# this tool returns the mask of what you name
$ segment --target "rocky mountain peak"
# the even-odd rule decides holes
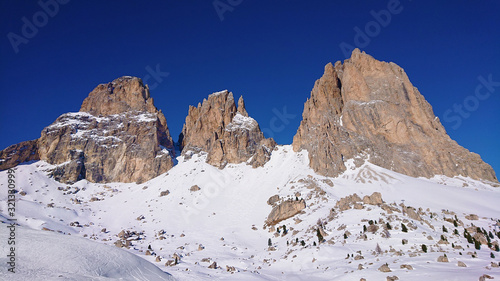
[[[336,176],[346,170],[345,162],[349,159],[367,160],[377,165],[397,172],[416,177],[432,177],[436,175],[456,176],[460,175],[478,179],[498,181],[492,168],[481,160],[480,156],[467,150],[459,145],[449,137],[439,120],[434,114],[431,106],[412,84],[403,69],[396,64],[379,61],[355,48],[351,57],[343,62],[330,63],[326,65],[323,76],[315,82],[311,95],[304,105],[303,119],[293,141],[294,150],[306,149],[309,153],[310,165],[316,172],[329,176]]]
[[[98,85],[83,102],[80,112],[62,114],[50,125],[43,129],[39,139],[12,146],[0,153],[3,160],[0,164],[2,168],[8,168],[29,160],[43,160],[55,166],[51,172],[51,176],[60,182],[71,183],[84,179],[93,182],[144,182],[168,171],[173,165],[174,153],[173,144],[164,115],[154,105],[147,86],[139,78],[125,76],[108,83]]]
[[[145,112],[156,113],[157,111],[150,96],[149,88],[144,84],[140,78],[128,76],[124,76],[119,78],[118,78],[109,83],[101,84],[95,88],[83,102],[81,107],[80,112],[87,112],[96,116],[106,116],[131,111],[141,111]]]
[[[248,161],[251,157],[250,165],[255,166],[260,166],[264,164],[269,160],[271,152],[276,145],[273,139],[265,139],[256,121],[249,116],[245,108],[243,97],[239,98],[237,106],[231,92],[224,90],[210,95],[200,104],[196,107],[190,106],[182,132],[179,138],[179,143],[182,150],[182,154],[186,156],[191,153],[203,151],[208,153],[207,162],[215,166],[223,168],[227,163],[239,163]]]

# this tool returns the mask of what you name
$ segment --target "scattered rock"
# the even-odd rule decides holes
[[[333,187],[334,186],[333,182],[329,179],[323,179],[322,181],[328,185],[328,186]]]
[[[386,279],[388,281],[393,281],[398,280],[400,279],[396,276],[387,276]]]
[[[414,220],[421,221],[422,221],[422,219],[418,213],[416,212],[414,208],[410,207],[403,207],[405,208],[405,212],[408,217]]]
[[[170,191],[168,190],[164,190],[166,191],[161,191],[159,196],[161,197],[166,196],[170,194]]]
[[[404,264],[400,265],[400,268],[403,269],[413,270],[413,267],[411,265],[407,264]]]
[[[465,218],[469,220],[477,220],[480,218],[475,214],[468,214],[470,215],[466,215]]]
[[[174,260],[167,260],[167,263],[166,261],[165,266],[175,266],[176,264]]]
[[[280,198],[279,195],[276,195],[278,194],[272,196],[268,199],[267,204],[272,206],[279,201]]]
[[[377,269],[380,271],[383,272],[392,272],[390,268],[389,268],[387,264],[385,264],[381,266]]]
[[[226,271],[228,272],[232,272],[230,273],[236,272],[236,270],[234,266],[230,266],[226,265]]]
[[[371,224],[373,225],[369,225],[367,228],[367,231],[373,233],[375,233],[379,228],[379,226],[375,224]]]
[[[354,258],[354,260],[360,260],[365,258],[363,256],[358,254],[358,256],[357,254]]]
[[[457,266],[460,267],[467,267],[467,266],[464,262],[460,261],[458,261]]]
[[[124,239],[128,238],[128,233],[124,230],[123,230],[119,232],[117,236],[122,239]]]
[[[214,261],[211,265],[210,264],[208,268],[212,269],[216,269],[217,267],[217,263]]]
[[[341,210],[339,211],[344,211],[350,209],[350,207],[353,203],[360,202],[361,202],[361,198],[355,193],[352,195],[347,196],[343,198],[342,198],[336,203],[335,208]]]
[[[190,191],[193,192],[199,191],[201,188],[197,185],[193,185],[192,187],[191,185]]]
[[[439,262],[449,262],[448,258],[445,256],[439,256],[437,260]]]
[[[116,241],[115,241],[114,245],[119,248],[125,247],[124,246],[124,245],[122,241],[123,240],[118,240]]]
[[[486,274],[482,274],[484,275],[480,276],[479,281],[485,281],[487,279],[493,279],[495,278],[491,276]]]

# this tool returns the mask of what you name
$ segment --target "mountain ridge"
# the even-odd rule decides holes
[[[368,159],[376,165],[415,177],[432,177],[436,175],[464,176],[498,182],[494,170],[477,155],[460,146],[447,135],[445,129],[433,112],[431,106],[412,84],[403,69],[396,64],[379,61],[356,48],[349,59],[326,65],[323,76],[315,82],[311,95],[304,104],[303,118],[292,143],[295,151],[308,150],[311,166],[317,173],[330,176],[338,176],[346,169],[345,160],[356,159],[358,164]],[[164,114],[155,107],[147,85],[140,78],[124,76],[107,83],[98,85],[85,99],[78,114],[63,114],[54,123],[43,130],[39,139],[11,146],[0,152],[0,171],[27,161],[44,160],[52,164],[63,165],[54,169],[53,176],[62,182],[74,182],[85,178],[94,182],[143,182],[167,172],[174,166],[175,152],[174,145]],[[249,116],[242,95],[236,103],[231,92],[224,90],[210,95],[195,107],[190,105],[178,143],[182,154],[208,152],[207,162],[222,169],[229,163],[247,162],[254,167],[262,166],[270,159],[270,155],[276,144],[273,139],[266,139],[256,121]],[[123,124],[128,124],[124,130]]]

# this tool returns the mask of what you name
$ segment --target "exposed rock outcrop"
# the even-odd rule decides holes
[[[254,167],[263,166],[270,158],[271,153],[276,145],[273,139],[266,139],[260,129],[256,121],[252,118],[248,116],[242,96],[238,102],[237,107],[232,94],[226,90],[212,94],[200,104],[196,107],[190,106],[182,132],[179,138],[179,143],[181,147],[183,155],[187,155],[187,153],[204,151],[208,153],[207,162],[212,165],[222,168],[228,163],[241,163],[250,160],[248,163]]]
[[[24,162],[35,161],[40,159],[38,152],[38,147],[37,140],[29,140],[31,141],[26,141],[16,144],[10,146],[0,152],[0,170],[5,170],[16,166]]]
[[[272,210],[268,216],[266,223],[268,225],[274,225],[278,223],[283,220],[287,219],[294,216],[299,213],[306,208],[306,204],[304,200],[296,201],[291,200],[287,200],[276,206]]]
[[[344,211],[350,209],[351,207],[352,206],[360,208],[364,208],[363,207],[360,203],[362,203],[372,205],[379,205],[383,204],[383,200],[380,192],[373,192],[371,196],[365,195],[362,200],[356,193],[355,193],[342,198],[336,203],[335,208],[339,210],[340,211]]]
[[[351,57],[342,64],[339,60],[335,65],[327,64],[323,75],[315,84],[310,97],[304,105],[303,119],[293,141],[294,151],[305,149],[309,152],[310,166],[318,173],[328,176],[337,176],[346,170],[344,161],[366,154],[366,159],[374,164],[400,173],[415,177],[431,177],[435,175],[445,175],[451,177],[460,175],[497,182],[497,178],[491,166],[482,161],[480,156],[467,150],[459,145],[449,137],[439,120],[434,114],[431,106],[412,84],[403,69],[396,64],[379,61],[355,48]]]
[[[83,102],[80,112],[63,114],[53,123],[42,131],[41,136],[37,141],[22,143],[2,151],[2,155],[15,150],[25,150],[16,158],[12,157],[8,159],[6,163],[40,159],[56,166],[51,173],[54,178],[62,182],[69,183],[84,179],[94,182],[144,182],[165,172],[173,166],[173,142],[170,136],[164,115],[154,105],[147,86],[142,83],[141,79],[133,77],[121,77],[110,83],[98,85]]]

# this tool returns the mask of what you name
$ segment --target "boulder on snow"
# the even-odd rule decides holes
[[[384,272],[392,272],[390,268],[389,268],[387,264],[384,264],[378,268],[379,271]]]
[[[201,188],[197,185],[193,185],[192,187],[191,185],[190,191],[192,192],[199,191]]]
[[[404,264],[400,265],[400,268],[403,269],[413,270],[413,267],[411,265],[407,264]]]
[[[212,269],[216,269],[217,267],[217,263],[214,261],[208,268]]]
[[[287,219],[294,216],[304,209],[306,208],[306,204],[303,199],[299,201],[288,200],[274,207],[268,216],[266,223],[268,225],[274,225],[278,223],[283,220]]]
[[[448,258],[446,257],[448,256],[439,256],[437,260],[439,262],[449,262]]]
[[[280,199],[279,194],[278,196],[277,194],[272,196],[268,199],[267,204],[272,206],[276,204],[279,200]]]

